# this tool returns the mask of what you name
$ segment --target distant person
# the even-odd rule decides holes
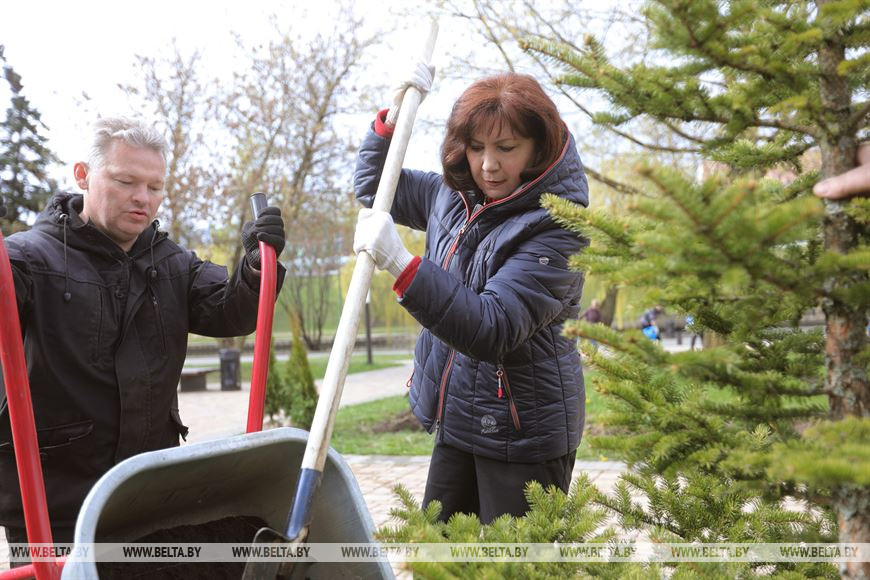
[[[416,347],[410,401],[415,416],[436,437],[423,502],[440,501],[442,521],[459,512],[477,514],[485,524],[504,514],[523,516],[529,508],[524,491],[531,480],[568,491],[584,423],[585,391],[579,354],[573,341],[562,334],[564,321],[578,317],[583,276],[569,267],[568,258],[582,249],[586,241],[557,223],[540,202],[546,192],[583,206],[588,204],[587,182],[576,146],[554,103],[532,77],[508,72],[471,83],[451,109],[441,150],[443,174],[402,169],[391,213],[361,209],[353,248],[370,254],[379,268],[392,274],[400,304],[424,326]],[[362,141],[355,174],[355,193],[362,204],[371,206],[381,177],[392,131],[382,110]],[[410,254],[402,242],[392,221],[426,232],[426,249],[423,257]],[[429,91],[431,71],[422,64],[407,85]]]
[[[870,142],[859,145],[856,155],[856,167],[840,175],[823,180],[817,183],[813,189],[814,194],[822,198],[836,200],[847,198],[851,196],[870,196]]]
[[[602,315],[600,309],[600,302],[597,300],[592,300],[590,304],[589,308],[586,309],[582,315],[582,318],[586,321],[593,324],[601,323],[602,319]]]
[[[279,255],[286,241],[279,208],[265,208],[258,219],[245,224],[241,235],[246,254],[229,278],[226,268],[199,259],[195,253],[171,241],[154,218],[164,197],[168,143],[154,127],[130,118],[102,118],[95,124],[87,160],[74,163],[74,179],[84,194],[55,193],[31,230],[14,234],[5,240],[12,266],[19,317],[22,326],[32,399],[54,542],[70,544],[81,503],[95,482],[116,463],[142,452],[177,446],[187,432],[178,413],[177,389],[186,353],[188,333],[219,337],[250,334],[256,327],[260,273],[258,239],[274,247]],[[0,419],[0,519],[10,543],[27,543],[5,392]]]
[[[639,324],[644,335],[653,340],[657,341],[661,340],[659,328],[657,322],[657,317],[664,312],[663,306],[658,305],[645,311],[641,317]]]
[[[600,304],[598,300],[592,300],[589,307],[582,313],[581,318],[586,321],[592,324],[598,324],[602,322],[602,317],[600,309]],[[589,338],[589,342],[593,349],[597,350],[600,344],[596,340]]]
[[[703,349],[703,331],[699,331],[695,325],[695,321],[693,315],[686,315],[686,329],[691,333],[690,344],[690,350],[694,350],[696,342],[699,342]]]

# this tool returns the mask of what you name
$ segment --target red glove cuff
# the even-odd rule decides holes
[[[374,130],[377,135],[386,138],[391,138],[394,131],[394,127],[388,127],[385,123],[389,110],[390,109],[384,109],[379,111],[374,122]]]
[[[392,288],[395,291],[399,298],[403,298],[405,292],[410,285],[414,278],[421,262],[421,256],[415,256],[414,257],[406,268],[402,272],[396,280]]]

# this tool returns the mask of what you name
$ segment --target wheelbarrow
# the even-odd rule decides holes
[[[273,528],[281,528],[289,517],[290,500],[309,433],[297,428],[281,428],[141,454],[119,463],[99,480],[85,500],[76,523],[75,544],[80,547],[96,543],[131,543],[166,529],[188,529],[233,517],[258,520]],[[349,467],[334,449],[330,448],[320,492],[313,503],[313,516],[318,525],[312,527],[309,541],[319,543],[371,543],[374,526],[363,497]],[[303,574],[308,578],[350,578],[373,579],[393,578],[392,570],[386,561],[315,562],[307,564]],[[100,574],[99,554],[96,561],[69,559],[63,569],[62,579],[98,578]],[[258,527],[251,527],[250,536],[238,542],[249,543]],[[242,563],[237,565],[239,577],[242,571]]]

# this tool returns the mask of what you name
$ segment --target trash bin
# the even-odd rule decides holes
[[[219,349],[221,390],[226,391],[241,390],[241,382],[240,351],[236,349]]]

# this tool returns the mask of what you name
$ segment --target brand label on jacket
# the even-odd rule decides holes
[[[486,414],[481,417],[481,434],[485,434],[494,433],[498,431],[498,427],[496,419],[492,415]]]

